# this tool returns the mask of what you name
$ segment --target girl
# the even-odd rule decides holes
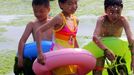
[[[38,53],[38,58],[37,58],[39,63],[44,64],[46,63],[44,61],[45,59],[43,55],[40,43],[41,42],[41,38],[40,36],[42,33],[50,28],[54,28],[54,47],[53,49],[55,50],[63,48],[73,48],[78,47],[78,45],[76,39],[77,27],[78,23],[78,19],[73,15],[75,12],[77,8],[77,0],[58,0],[59,5],[62,11],[62,12],[53,18],[49,23],[45,24],[39,28],[38,27],[36,41],[37,41]],[[53,74],[56,75],[72,75],[76,74],[77,69],[75,65],[68,65],[70,66],[66,66],[53,70]]]

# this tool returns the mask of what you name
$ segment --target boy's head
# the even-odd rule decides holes
[[[122,9],[123,9],[123,5],[122,0],[105,0],[104,2],[105,12],[107,15],[109,19],[109,20],[114,21],[118,19],[121,15]]]
[[[75,13],[75,12],[77,8],[77,4],[78,0],[58,0],[59,6],[63,12],[65,12],[71,14]]]
[[[32,3],[32,5],[35,17],[40,21],[46,20],[48,16],[50,9],[50,5],[49,0],[33,0]]]

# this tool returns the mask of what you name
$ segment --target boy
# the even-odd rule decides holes
[[[132,32],[131,32],[129,24],[126,18],[123,16],[121,14],[123,7],[123,5],[122,0],[105,0],[104,3],[105,8],[105,12],[106,14],[98,18],[95,30],[93,36],[93,40],[96,44],[97,46],[103,50],[104,50],[104,55],[106,56],[98,58],[97,59],[96,68],[94,69],[93,74],[94,75],[102,75],[102,72],[104,65],[105,58],[108,58],[111,62],[115,60],[115,54],[101,42],[101,39],[104,37],[121,37],[121,36],[123,29],[124,29],[127,36],[127,37],[129,44],[131,47],[132,58],[131,67],[134,68],[134,47],[133,49],[134,45],[134,40],[132,36]],[[128,73],[124,74],[126,75]]]
[[[35,36],[36,36],[35,32],[37,29],[38,28],[42,25],[49,22],[50,20],[48,16],[50,11],[50,9],[49,0],[33,0],[32,3],[32,4],[34,15],[36,18],[35,20],[28,23],[22,36],[19,42],[18,49],[18,57],[14,60],[16,60],[14,68],[14,72],[16,75],[20,74],[16,71],[20,71],[18,70],[23,68],[24,74],[25,75],[34,75],[33,71],[32,70],[32,64],[34,60],[34,58],[32,61],[26,58],[23,58],[23,51],[25,44],[27,40],[31,33],[33,37],[34,42],[35,40]],[[44,40],[52,40],[52,28],[44,32],[43,33],[41,36],[41,39]],[[30,61],[29,63],[28,65],[28,61]],[[29,69],[26,69],[27,68]]]

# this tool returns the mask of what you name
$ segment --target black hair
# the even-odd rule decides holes
[[[117,5],[117,6],[121,6],[121,8],[123,8],[123,4],[122,0],[105,0],[104,3],[105,10],[108,8],[106,7]]]
[[[64,3],[68,0],[58,0],[58,3]]]
[[[59,7],[62,9],[60,6],[60,3],[66,3],[67,0],[58,0]]]
[[[50,7],[50,3],[49,0],[33,0],[32,2],[32,6],[35,5],[43,5],[47,7]]]

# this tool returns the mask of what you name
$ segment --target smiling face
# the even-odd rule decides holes
[[[110,21],[115,21],[116,20],[121,16],[122,8],[121,6],[113,5],[115,6],[110,6],[106,8],[105,12],[107,15]]]
[[[77,8],[77,0],[68,0],[64,3],[59,3],[60,7],[62,10],[64,12],[68,14],[74,14]]]
[[[33,9],[35,17],[40,21],[46,20],[48,16],[50,9],[49,7],[45,7],[44,5],[33,5]]]

